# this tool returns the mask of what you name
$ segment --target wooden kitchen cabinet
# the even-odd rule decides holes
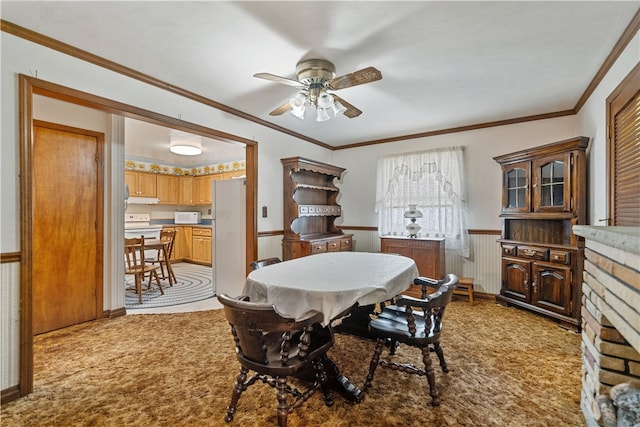
[[[208,265],[212,265],[212,230],[207,228],[193,228],[192,233],[192,255],[191,260],[194,262]]]
[[[159,204],[168,204],[175,205],[179,203],[180,177],[176,176],[168,175],[163,175],[159,174],[156,176],[157,190],[157,196]]]
[[[283,246],[283,259],[287,260],[319,253],[333,251],[349,251],[353,249],[352,234],[343,234],[341,229],[335,225],[335,220],[342,215],[341,206],[337,204],[339,189],[335,186],[334,181],[340,178],[345,169],[335,166],[299,157],[281,159],[283,166],[284,231]]]
[[[182,176],[179,180],[179,196],[178,205],[194,205],[193,186],[194,188],[193,181],[193,176]]]
[[[382,236],[380,245],[382,253],[393,253],[408,257],[414,260],[419,271],[419,275],[435,279],[443,279],[446,273],[445,264],[445,238],[413,238],[397,236]],[[421,291],[419,287],[412,287],[402,293],[421,298]]]
[[[174,245],[172,257],[172,261],[182,261],[191,259],[192,233],[192,227],[184,226],[176,226],[175,229],[176,233],[174,241]]]
[[[556,320],[561,326],[574,330],[580,330],[581,325],[580,314],[581,281],[584,261],[584,240],[572,233],[572,226],[586,222],[587,169],[586,155],[589,139],[585,137],[578,137],[493,158],[501,165],[503,174],[502,207],[501,219],[502,223],[501,243],[502,251],[502,282],[500,295],[496,295],[496,300],[503,305],[514,305]]]
[[[214,179],[212,175],[201,175],[193,178],[193,185],[194,205],[210,205],[212,202],[212,185]]]
[[[152,173],[133,171],[125,171],[125,184],[127,184],[129,188],[129,195],[133,197],[157,197],[157,175]]]

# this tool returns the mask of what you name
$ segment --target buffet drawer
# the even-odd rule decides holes
[[[320,242],[316,242],[312,243],[311,248],[311,254],[315,254],[327,252],[327,243],[326,241],[322,241]]]

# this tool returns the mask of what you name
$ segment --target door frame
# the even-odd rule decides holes
[[[33,339],[32,316],[33,284],[31,275],[33,259],[33,231],[32,227],[33,209],[33,180],[31,175],[33,142],[33,95],[39,95],[125,117],[131,118],[222,141],[245,144],[246,184],[246,273],[250,271],[249,263],[257,257],[257,186],[258,146],[256,141],[185,121],[46,81],[21,74],[18,76],[19,88],[19,126],[20,166],[20,251],[21,255],[20,272],[20,325],[19,396],[28,395],[33,389]],[[121,205],[124,212],[124,201],[117,200],[114,209]],[[106,140],[105,145],[112,143]]]

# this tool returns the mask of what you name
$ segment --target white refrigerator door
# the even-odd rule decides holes
[[[246,231],[245,226],[246,210],[246,188],[244,179],[232,179],[230,180],[214,181],[213,207],[214,227],[213,251],[214,255],[214,288],[217,295],[224,294],[234,297],[241,294],[246,278],[245,264],[246,250]]]

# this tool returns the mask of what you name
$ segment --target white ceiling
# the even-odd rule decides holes
[[[334,146],[573,109],[640,6],[640,1],[520,1],[508,2],[406,1],[310,1],[264,2],[236,1],[44,2],[1,1],[1,18],[87,51],[313,139]],[[267,114],[296,93],[295,88],[252,77],[255,72],[266,72],[295,79],[295,65],[300,59],[317,57],[334,62],[337,76],[370,66],[378,67],[384,77],[379,81],[338,91],[340,96],[364,112],[354,120],[341,116],[319,124],[309,115],[303,122],[290,114],[273,117]]]

